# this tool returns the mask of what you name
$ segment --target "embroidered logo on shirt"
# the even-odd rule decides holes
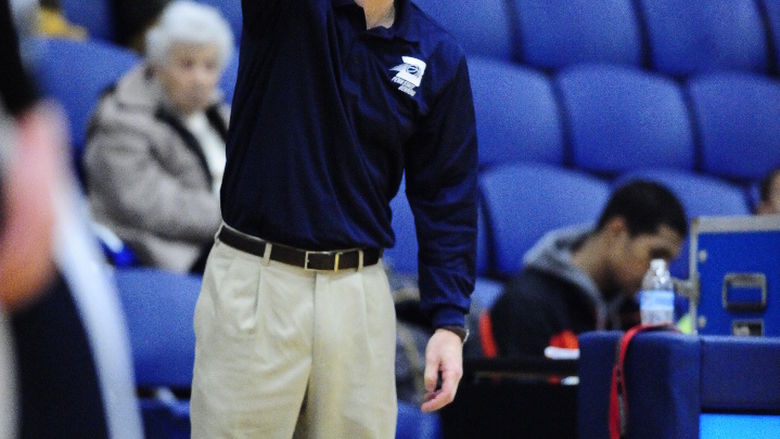
[[[416,95],[416,88],[420,86],[426,67],[426,62],[410,56],[402,56],[402,61],[403,63],[390,69],[392,71],[397,71],[396,75],[392,78],[392,82],[399,85],[398,89],[412,97]]]

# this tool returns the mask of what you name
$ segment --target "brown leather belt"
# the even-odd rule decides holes
[[[218,234],[218,239],[222,242],[239,250],[261,257],[265,257],[266,247],[269,247],[269,259],[308,270],[327,271],[336,271],[366,267],[376,264],[382,256],[384,249],[354,249],[338,251],[310,251],[268,242],[242,234],[226,227],[222,227]]]

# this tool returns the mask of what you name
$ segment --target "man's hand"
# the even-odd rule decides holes
[[[440,409],[454,400],[458,385],[463,373],[462,362],[462,342],[460,337],[453,332],[445,329],[437,329],[429,340],[426,349],[426,364],[424,374],[424,379],[426,394],[420,409],[424,412],[430,412]],[[442,379],[441,387],[437,389],[439,373]]]

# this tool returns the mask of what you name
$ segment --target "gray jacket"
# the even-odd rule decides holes
[[[218,197],[212,192],[211,175],[199,144],[167,104],[162,86],[144,63],[123,76],[114,89],[103,97],[90,123],[87,146],[83,162],[87,181],[89,202],[94,219],[112,230],[133,249],[141,263],[175,271],[187,271],[198,257],[202,249],[210,243],[221,221]],[[229,110],[225,104],[219,104],[221,96],[214,96],[214,105],[206,112],[211,123],[225,139]]]
[[[596,329],[603,329],[609,321],[612,327],[619,327],[619,317],[616,312],[623,300],[622,296],[611,302],[606,302],[602,294],[590,276],[574,265],[572,258],[573,249],[585,240],[594,230],[588,226],[575,226],[549,232],[533,247],[524,255],[524,267],[551,274],[578,287],[580,292],[592,305],[596,313]]]

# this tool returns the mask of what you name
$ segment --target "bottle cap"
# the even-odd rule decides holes
[[[658,258],[660,259],[655,259],[651,260],[650,267],[654,270],[664,269],[666,266],[666,261],[663,259]]]

